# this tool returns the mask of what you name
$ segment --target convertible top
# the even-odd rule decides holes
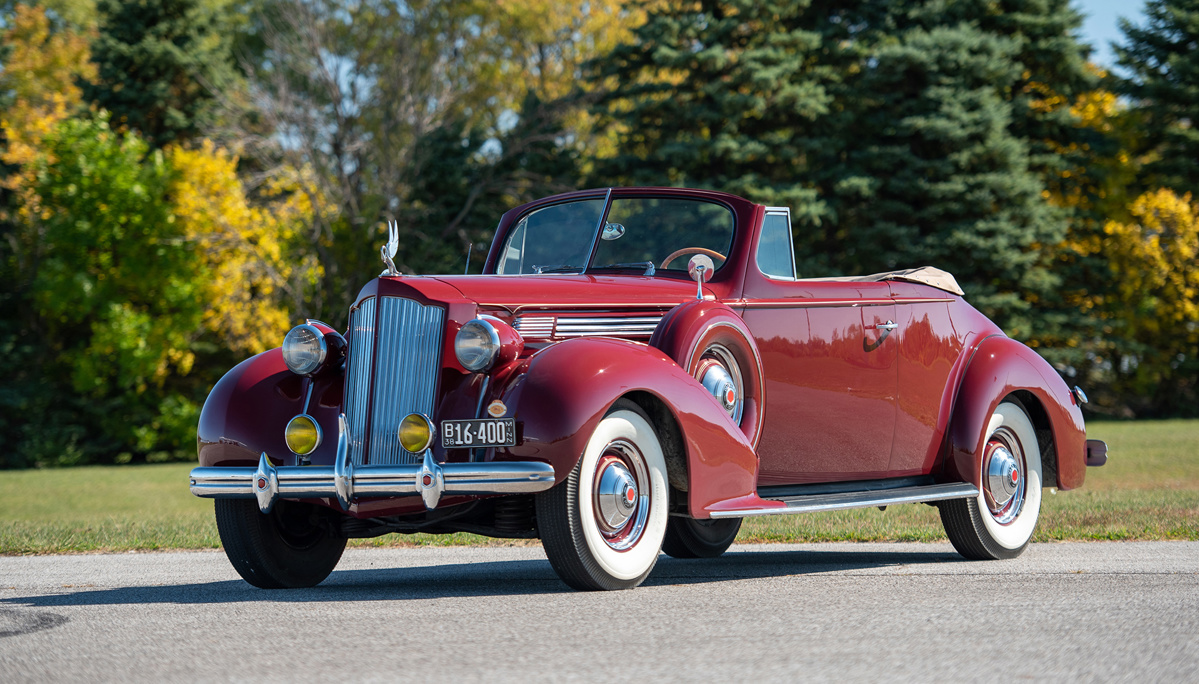
[[[913,282],[924,284],[958,295],[964,294],[954,277],[949,273],[940,269],[928,266],[892,271],[862,276],[814,278],[806,278],[801,280],[816,281],[857,282],[878,282],[890,280],[895,280]]]

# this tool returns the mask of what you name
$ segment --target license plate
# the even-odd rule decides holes
[[[442,421],[441,426],[442,447],[447,448],[474,448],[514,446],[516,442],[515,420],[511,418],[499,419],[451,420]]]

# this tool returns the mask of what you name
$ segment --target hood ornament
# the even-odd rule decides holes
[[[380,275],[383,276],[397,276],[401,275],[394,265],[393,258],[396,254],[398,249],[398,221],[392,221],[388,220],[388,240],[380,249],[381,258],[387,267]]]

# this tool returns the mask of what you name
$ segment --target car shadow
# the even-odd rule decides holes
[[[0,599],[0,606],[52,607],[139,604],[217,604],[259,601],[303,603],[416,600],[461,597],[541,595],[573,592],[557,577],[546,559],[463,563],[413,567],[336,570],[319,587],[262,591],[238,579],[201,583],[109,588]],[[643,587],[707,584],[763,578],[773,578],[907,566],[965,562],[958,554],[938,550],[920,551],[872,551],[858,552],[839,550],[733,551],[715,559],[680,560],[663,555]]]

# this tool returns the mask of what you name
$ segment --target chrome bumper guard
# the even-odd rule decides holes
[[[336,497],[344,510],[359,498],[406,496],[420,494],[427,509],[435,508],[443,494],[489,495],[535,493],[551,488],[555,483],[553,466],[540,462],[436,463],[429,448],[424,453],[423,463],[419,465],[353,466],[349,459],[346,421],[343,414],[339,419],[338,447],[334,466],[273,466],[265,452],[261,454],[258,467],[197,467],[190,472],[190,490],[193,495],[204,498],[256,498],[261,512],[268,513],[278,498],[296,499]]]

